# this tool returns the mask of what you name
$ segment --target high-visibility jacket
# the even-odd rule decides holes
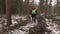
[[[32,14],[36,14],[36,9],[34,9],[33,11],[32,9]]]

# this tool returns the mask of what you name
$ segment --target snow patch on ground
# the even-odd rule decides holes
[[[47,23],[48,27],[45,27],[53,32],[50,33],[53,34],[51,33],[60,34],[60,32],[57,28],[58,25],[55,23],[49,22],[49,20],[48,19],[44,19],[46,20],[46,25]],[[51,27],[51,25],[52,25],[52,26]]]
[[[38,24],[36,23],[32,23],[34,22],[26,24],[26,26],[22,26],[18,29],[15,29],[13,32],[13,34],[28,34],[29,33],[29,29],[30,27],[34,27],[34,26]],[[16,19],[20,19],[20,17],[23,21],[26,20],[26,16],[12,16],[12,20],[13,18],[12,23],[13,24],[17,24],[17,22],[13,20]],[[21,31],[24,30],[26,31]],[[21,29],[23,30],[20,30]]]

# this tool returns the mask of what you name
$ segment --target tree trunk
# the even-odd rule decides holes
[[[59,4],[59,0],[57,0],[57,12],[60,16],[59,6],[60,2]]]
[[[52,13],[52,3],[51,5],[52,1],[53,0],[50,0],[49,9],[49,15],[53,14]]]
[[[48,1],[49,0],[46,0],[45,5],[45,18],[47,14],[47,13]]]
[[[6,12],[7,22],[7,26],[11,25],[12,24],[11,19],[11,15],[10,4],[10,0],[7,0],[5,1],[6,5]]]
[[[43,9],[44,5],[44,0],[40,0],[40,9],[42,14],[44,9],[44,7]]]

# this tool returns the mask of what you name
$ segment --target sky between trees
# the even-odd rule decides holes
[[[53,6],[57,4],[57,0],[52,0],[52,6]],[[40,1],[38,0],[34,0],[35,3],[36,4],[38,5]],[[32,2],[33,0],[29,0],[29,2]],[[49,1],[48,4],[50,3],[50,0],[47,1]],[[22,0],[24,1],[26,0]],[[47,0],[45,0],[45,1],[46,1]]]

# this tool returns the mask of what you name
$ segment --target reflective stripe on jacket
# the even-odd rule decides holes
[[[33,11],[32,9],[32,14],[36,14],[36,9],[34,9]]]

